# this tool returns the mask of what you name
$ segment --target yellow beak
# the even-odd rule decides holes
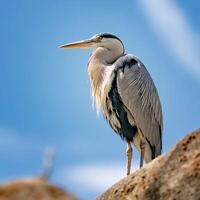
[[[59,46],[59,48],[87,48],[96,47],[94,46],[96,43],[97,42],[93,39],[86,39],[88,40],[84,40],[71,43]]]

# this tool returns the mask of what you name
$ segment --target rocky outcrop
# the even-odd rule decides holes
[[[68,193],[62,189],[44,180],[39,177],[40,178],[30,179],[26,179],[18,180],[2,184],[0,184],[0,200],[78,200],[74,196]]]
[[[186,136],[175,145],[169,152],[164,155],[158,157],[151,162],[135,172],[114,185],[110,188],[107,191],[97,198],[97,200],[200,200],[200,129],[199,129],[191,133]]]

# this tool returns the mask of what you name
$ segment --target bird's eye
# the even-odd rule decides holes
[[[97,39],[98,42],[100,42],[103,38],[104,37],[98,36]]]

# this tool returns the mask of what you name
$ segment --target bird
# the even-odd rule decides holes
[[[145,160],[146,164],[161,154],[162,148],[163,117],[161,104],[157,89],[150,75],[145,66],[139,58],[132,54],[125,53],[124,45],[120,38],[111,33],[99,33],[88,39],[66,44],[59,46],[61,48],[93,48],[94,50],[89,59],[88,64],[88,72],[91,88],[91,94],[98,113],[102,110],[104,116],[112,128],[127,144],[126,152],[127,162],[126,174],[129,175],[131,170],[132,156],[132,145],[134,145],[140,154],[140,167],[142,167]]]

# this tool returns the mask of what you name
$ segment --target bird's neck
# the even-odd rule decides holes
[[[107,72],[112,65],[119,57],[123,55],[123,49],[122,47],[113,49],[109,49],[101,47],[98,47],[92,54],[89,61],[88,65],[88,69],[89,77],[91,85],[91,90],[92,96],[96,103],[97,109],[100,107],[101,103],[101,97],[102,87],[102,83],[105,77]]]

